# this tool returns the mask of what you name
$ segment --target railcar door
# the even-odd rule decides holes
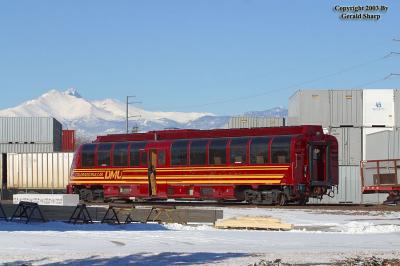
[[[330,155],[329,157],[330,150],[330,146],[326,143],[321,143],[315,142],[309,144],[309,170],[311,185],[318,186],[329,186],[331,181],[330,164]]]
[[[148,172],[149,196],[152,197],[156,197],[157,195],[157,167],[164,166],[165,166],[165,150],[161,149],[149,149],[148,152]]]

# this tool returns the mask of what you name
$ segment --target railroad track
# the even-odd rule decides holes
[[[393,205],[395,206],[387,205],[359,204],[307,204],[302,206],[296,205],[288,205],[284,206],[272,205],[262,205],[250,204],[242,202],[225,202],[199,201],[141,201],[128,203],[120,202],[107,203],[101,202],[86,203],[90,206],[93,205],[100,206],[107,206],[111,204],[129,208],[134,206],[137,207],[142,206],[144,207],[149,206],[149,207],[157,205],[158,206],[165,206],[188,207],[212,207],[245,208],[261,208],[284,209],[298,209],[321,210],[361,211],[400,211],[400,205]]]

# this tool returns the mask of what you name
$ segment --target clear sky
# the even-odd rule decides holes
[[[400,39],[400,2],[375,0],[361,1],[309,1],[227,0],[155,0],[83,1],[79,0],[41,1],[0,1],[0,109],[11,107],[38,96],[51,89],[64,90],[74,86],[85,98],[92,99],[114,98],[124,100],[126,95],[136,95],[138,100],[142,101],[141,107],[148,110],[211,112],[217,114],[238,114],[252,110],[263,110],[277,106],[287,106],[288,99],[297,89],[318,88],[400,88],[400,75],[382,79],[391,73],[400,73],[400,54],[382,58],[390,52],[400,52],[400,42],[391,39]],[[378,21],[348,21],[339,19],[340,13],[332,11],[335,5],[347,6],[367,4],[385,5],[389,8]]]

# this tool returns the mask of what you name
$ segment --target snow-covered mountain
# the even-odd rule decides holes
[[[267,117],[287,117],[288,115],[288,111],[286,108],[282,107],[277,107],[262,111],[253,111],[247,112],[243,115],[248,116]]]
[[[69,89],[65,91],[52,90],[33,100],[27,101],[16,107],[0,110],[0,116],[50,116],[54,117],[62,123],[64,128],[76,129],[79,136],[89,139],[100,134],[121,133],[126,131],[126,106],[123,102],[113,99],[97,100],[91,101],[84,98],[80,95],[76,89]],[[168,128],[196,128],[200,129],[219,128],[223,127],[229,120],[231,116],[217,116],[211,113],[179,112],[153,112],[144,110],[131,105],[129,108],[130,115],[135,117],[130,119],[129,128],[138,127],[140,131],[156,130]],[[244,115],[259,116],[287,116],[287,110],[279,107],[270,110],[255,112],[249,112]]]

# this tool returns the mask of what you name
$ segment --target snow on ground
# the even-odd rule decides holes
[[[191,265],[195,264],[218,265],[248,265],[264,259],[269,260],[281,259],[285,262],[294,263],[326,263],[356,256],[373,256],[392,258],[400,258],[400,212],[379,212],[363,213],[352,211],[345,212],[341,211],[303,210],[252,208],[224,208],[224,218],[247,215],[256,216],[272,216],[295,225],[295,229],[291,231],[227,230],[214,229],[211,225],[145,224],[113,225],[100,224],[86,225],[75,225],[58,222],[25,224],[0,222],[0,262],[9,265],[31,264],[36,265],[48,264],[81,265]]]

